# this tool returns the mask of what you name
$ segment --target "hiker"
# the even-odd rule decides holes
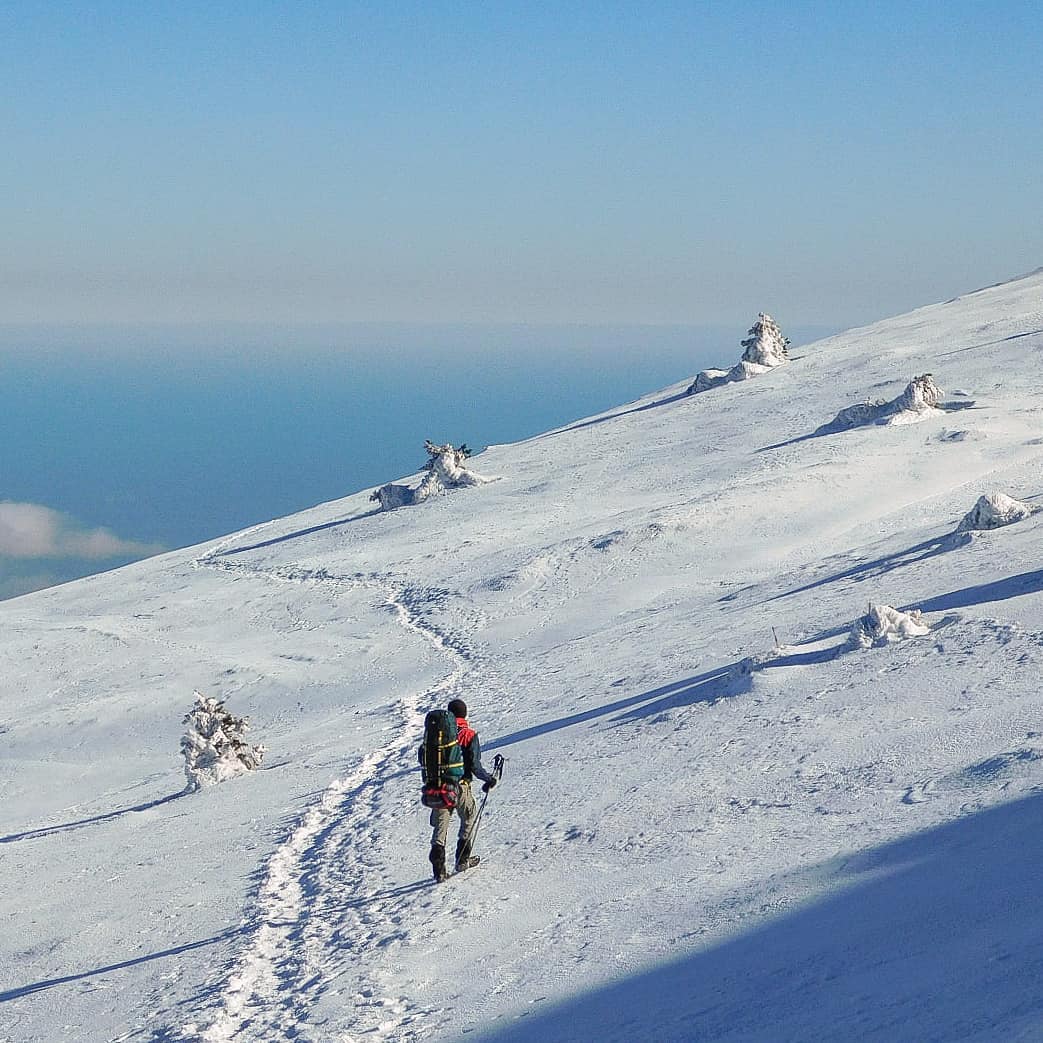
[[[461,819],[456,851],[455,870],[459,872],[477,865],[480,858],[471,854],[472,836],[476,813],[476,803],[471,791],[472,779],[477,778],[483,782],[483,792],[487,793],[496,785],[497,779],[486,770],[481,763],[480,742],[477,733],[467,724],[467,704],[457,697],[448,703],[447,710],[456,718],[458,743],[463,756],[463,774],[459,784],[460,792],[455,808]],[[432,807],[430,821],[433,830],[430,856],[435,880],[446,879],[445,847],[453,810],[442,807]]]

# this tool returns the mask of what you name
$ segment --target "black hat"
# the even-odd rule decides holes
[[[462,699],[456,698],[449,702],[447,708],[450,713],[459,718],[467,718],[467,705]]]

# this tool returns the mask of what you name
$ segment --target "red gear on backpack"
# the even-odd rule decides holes
[[[464,718],[457,718],[458,733],[457,738],[458,745],[462,748],[468,747],[477,733],[469,726]]]

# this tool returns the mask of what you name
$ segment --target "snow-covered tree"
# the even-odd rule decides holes
[[[772,317],[765,313],[759,313],[757,320],[748,331],[748,337],[740,343],[745,350],[742,357],[744,361],[771,367],[785,363],[788,359],[787,348],[790,342],[783,335],[778,325]]]
[[[437,445],[427,440],[424,445],[429,457],[423,468],[427,473],[416,493],[416,501],[418,502],[449,489],[476,486],[484,483],[486,479],[463,466],[470,455],[470,450],[465,445],[455,449],[451,444]]]
[[[903,392],[893,403],[893,409],[895,413],[908,412],[922,412],[936,408],[942,400],[944,393],[934,380],[933,375],[928,372],[913,379]]]
[[[760,313],[757,320],[748,332],[748,337],[740,342],[745,352],[739,362],[729,370],[711,369],[701,371],[687,390],[687,394],[696,394],[727,383],[743,381],[762,374],[789,361],[787,350],[789,340],[784,337],[774,319],[765,313]]]
[[[243,738],[249,727],[247,718],[236,717],[226,710],[223,702],[195,691],[196,704],[184,719],[187,729],[181,741],[181,750],[184,757],[188,791],[224,781],[259,767],[266,749],[263,745],[252,746]]]
[[[914,609],[906,613],[886,604],[870,605],[868,613],[854,622],[848,642],[854,647],[865,649],[891,643],[900,640],[926,635],[930,633],[930,627],[923,622],[921,611]]]
[[[390,483],[378,489],[369,498],[379,503],[383,511],[418,503],[448,490],[484,484],[490,480],[466,468],[463,464],[472,454],[465,444],[456,449],[452,444],[438,445],[428,440],[424,444],[429,457],[421,469],[426,472],[419,487],[414,490],[407,486]]]

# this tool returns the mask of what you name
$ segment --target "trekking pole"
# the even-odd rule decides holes
[[[476,816],[474,826],[471,832],[471,845],[473,846],[476,840],[484,809],[489,795],[488,789],[484,794]],[[505,758],[497,753],[494,757],[492,775],[498,782],[502,777],[503,769],[505,762]]]

